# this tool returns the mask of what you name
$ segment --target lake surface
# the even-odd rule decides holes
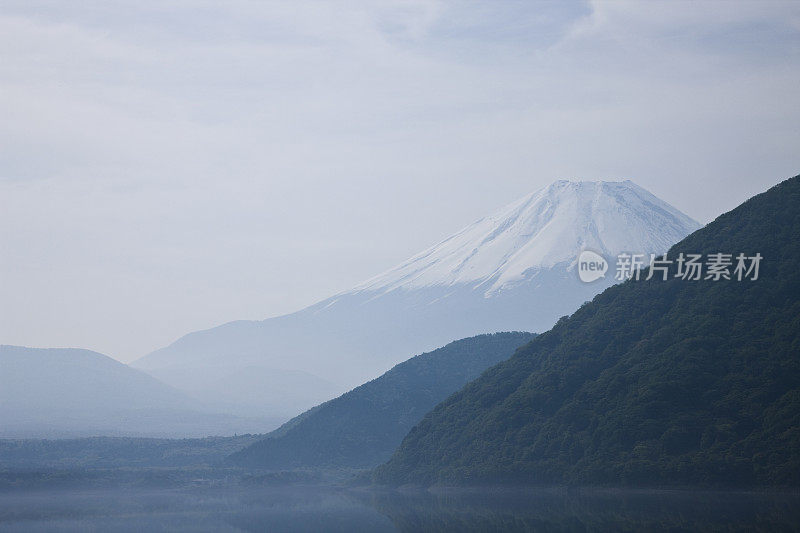
[[[800,496],[789,494],[761,494],[672,491],[558,490],[452,490],[433,493],[356,490],[308,487],[190,487],[177,488],[130,488],[3,491],[0,495],[0,531],[413,531],[715,531],[792,531],[800,529]]]

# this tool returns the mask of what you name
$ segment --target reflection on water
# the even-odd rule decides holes
[[[200,487],[173,489],[131,489],[0,492],[0,531],[404,531],[613,531],[664,530],[787,531],[800,529],[800,495],[725,493],[531,490],[523,491],[453,491],[431,494],[321,488],[248,488]]]
[[[800,496],[780,494],[706,493],[682,491],[525,490],[513,491],[484,491],[470,490],[427,495],[374,494],[369,496],[370,504],[390,519],[400,531],[690,531],[736,530],[791,531],[800,528]]]
[[[31,492],[19,495],[0,494],[0,531],[287,531],[353,531],[354,526],[369,531],[396,531],[391,521],[370,507],[342,492],[316,489],[198,488],[176,489],[117,489],[106,491]]]

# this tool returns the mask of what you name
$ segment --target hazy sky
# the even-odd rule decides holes
[[[606,179],[629,178],[703,223],[786,177],[800,173],[800,2],[585,3],[388,1],[384,2],[110,1],[49,2],[1,0],[0,17],[0,344],[85,347],[128,361],[167,344],[190,331],[241,318],[259,319],[296,310],[372,276],[498,207],[559,178]]]

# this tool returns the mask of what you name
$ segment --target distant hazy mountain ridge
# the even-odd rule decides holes
[[[80,349],[41,349],[0,345],[0,438],[114,435],[161,436],[200,436],[232,433],[259,426],[265,429],[275,426],[276,421],[243,420],[206,409],[195,400],[144,373],[99,353]]]

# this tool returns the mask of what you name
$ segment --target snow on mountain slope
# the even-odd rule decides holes
[[[237,321],[187,335],[132,364],[159,379],[204,400],[237,407],[240,414],[291,416],[375,377],[411,356],[440,347],[454,340],[496,331],[546,331],[562,316],[570,313],[614,282],[612,275],[592,283],[581,283],[574,271],[575,260],[584,247],[602,253],[611,261],[618,252],[661,253],[701,225],[631,182],[582,182],[558,181],[480,220],[398,266],[351,289],[295,313],[260,321]],[[275,385],[286,382],[286,391]]]
[[[572,267],[580,251],[587,248],[611,258],[624,251],[642,253],[663,251],[700,225],[696,222],[632,182],[573,182],[561,180],[541,190],[534,192],[465,228],[456,234],[413,257],[400,265],[357,286],[355,290],[384,291],[463,283],[483,288],[487,296],[525,278],[531,272],[565,263]]]

